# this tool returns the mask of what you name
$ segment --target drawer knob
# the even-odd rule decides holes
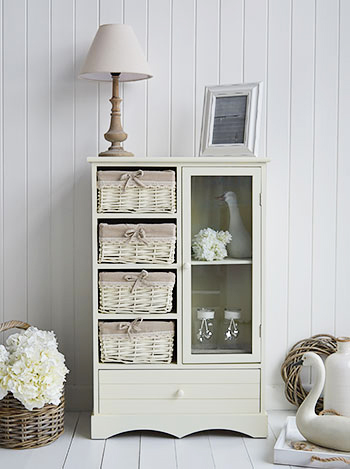
[[[183,389],[179,389],[176,393],[176,396],[179,397],[179,398],[184,396],[184,394],[185,394]]]
[[[186,262],[183,266],[184,270],[189,270],[190,268],[190,263]]]

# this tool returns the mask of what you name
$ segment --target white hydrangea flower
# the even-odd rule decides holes
[[[9,358],[9,354],[5,347],[2,345],[0,345],[0,400],[7,395],[8,391],[4,383],[3,382],[4,378],[7,374],[7,363]]]
[[[51,404],[58,405],[63,392],[63,388],[66,374],[70,371],[66,368],[64,356],[58,351],[56,338],[53,332],[41,331],[34,327],[30,327],[26,331],[13,334],[7,339],[5,352],[0,349],[0,390],[9,391],[29,410],[42,407],[46,404]],[[2,371],[1,363],[5,364]],[[3,355],[6,359],[2,360]]]
[[[192,244],[192,250],[194,259],[199,260],[211,261],[216,260],[220,260],[224,259],[227,255],[227,251],[225,246],[230,242],[232,238],[231,234],[227,231],[221,231],[217,232],[211,228],[207,228],[200,230],[200,232],[193,237]]]

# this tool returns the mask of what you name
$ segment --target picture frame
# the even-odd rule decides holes
[[[200,146],[200,156],[256,156],[258,146],[262,96],[262,82],[250,83],[210,86],[205,87],[203,111]]]

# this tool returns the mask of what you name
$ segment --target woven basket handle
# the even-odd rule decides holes
[[[25,330],[29,328],[30,326],[29,324],[21,321],[13,320],[12,321],[8,321],[0,324],[0,332],[6,331],[10,329],[15,328],[23,329]]]

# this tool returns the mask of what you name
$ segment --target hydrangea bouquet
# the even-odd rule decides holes
[[[63,387],[66,375],[69,371],[65,365],[65,360],[63,355],[58,351],[56,338],[53,332],[43,331],[33,327],[29,327],[26,331],[14,334],[9,337],[6,342],[6,346],[0,345],[0,400],[10,392],[29,410],[33,410],[33,408],[41,408],[46,404],[58,405],[63,392]]]
[[[220,260],[224,259],[227,255],[226,245],[232,240],[231,234],[227,231],[216,231],[209,227],[199,231],[199,233],[194,236],[192,240],[192,248],[193,256],[195,260],[203,260],[207,261]]]

